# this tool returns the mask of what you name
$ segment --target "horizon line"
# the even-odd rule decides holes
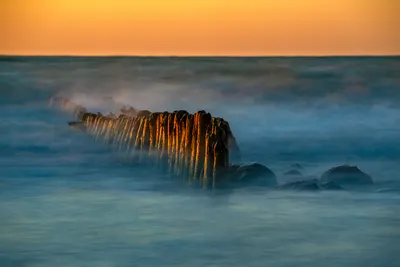
[[[228,55],[189,55],[191,54],[185,55],[161,55],[146,55],[124,54],[115,54],[117,55],[109,54],[110,55],[104,54],[92,55],[79,54],[73,55],[75,54],[0,54],[0,57],[148,57],[171,58],[171,57],[178,58],[208,58],[212,57],[227,58],[258,58],[267,57],[271,58],[284,57],[294,57],[298,58],[311,57],[399,57],[400,53],[398,54],[344,54],[337,54],[329,55],[331,54],[323,55],[295,55],[297,54],[289,55]]]

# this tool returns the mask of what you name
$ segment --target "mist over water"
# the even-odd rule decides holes
[[[333,58],[146,58],[124,57],[95,58],[53,57],[0,57],[0,266],[311,266],[398,266],[400,243],[400,57]],[[375,185],[367,189],[332,192],[271,191],[255,188],[210,192],[194,189],[181,181],[172,181],[158,170],[139,164],[128,164],[124,156],[110,151],[86,135],[68,127],[67,122],[74,119],[71,115],[48,107],[49,98],[54,95],[65,96],[95,112],[117,112],[124,105],[152,111],[170,111],[182,109],[192,112],[204,109],[228,121],[242,152],[242,162],[260,162],[276,173],[280,184],[295,179],[283,175],[296,162],[303,166],[302,173],[308,177],[318,177],[331,167],[343,164],[355,165],[373,177]]]

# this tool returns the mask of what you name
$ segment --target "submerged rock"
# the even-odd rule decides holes
[[[371,177],[367,174],[362,171],[356,166],[343,165],[341,166],[333,167],[324,173],[321,178],[321,184],[329,183],[330,182],[334,182],[339,185],[343,186],[344,185],[368,185],[374,183]]]
[[[291,170],[286,172],[283,174],[286,176],[302,176],[302,173],[298,170]]]
[[[318,180],[316,179],[313,179],[309,180],[304,180],[291,182],[281,185],[276,188],[281,189],[286,189],[299,190],[316,191],[320,190],[319,186],[318,185]]]
[[[270,169],[263,165],[258,163],[249,163],[251,164],[246,164],[238,166],[238,165],[230,165],[230,171],[232,175],[229,181],[237,183],[241,185],[246,185],[269,186],[276,186],[277,184],[276,176]]]
[[[335,182],[331,181],[328,182],[319,184],[319,187],[324,190],[344,190],[344,188],[340,185]]]

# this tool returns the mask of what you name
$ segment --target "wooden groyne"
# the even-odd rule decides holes
[[[348,186],[373,184],[372,178],[354,166],[344,165],[333,168],[324,173],[320,180],[313,179],[294,181],[281,185],[277,183],[276,175],[267,167],[259,163],[241,164],[230,164],[231,154],[240,153],[228,122],[221,118],[213,117],[207,111],[201,111],[191,114],[183,110],[171,112],[151,112],[147,110],[137,110],[132,107],[123,107],[120,111],[118,116],[113,114],[105,115],[88,112],[86,108],[76,104],[66,98],[56,97],[50,100],[50,106],[55,106],[74,114],[78,121],[69,123],[69,125],[84,131],[113,149],[128,155],[130,160],[155,165],[175,176],[194,183],[204,188],[223,188],[249,186],[259,186],[280,189],[309,190],[341,190],[345,188],[342,184]]]
[[[57,106],[74,113],[78,121],[68,123],[72,126],[78,127],[92,136],[97,140],[101,141],[119,151],[125,152],[134,160],[154,164],[178,177],[190,181],[197,182],[203,187],[215,187],[216,183],[224,177],[229,167],[230,153],[238,153],[238,147],[228,122],[221,118],[213,117],[207,111],[201,111],[191,114],[183,110],[171,112],[151,112],[146,110],[138,111],[133,108],[123,108],[119,116],[111,114],[107,115],[98,114],[88,112],[85,107],[77,105],[65,98],[53,98],[49,103],[53,106]]]

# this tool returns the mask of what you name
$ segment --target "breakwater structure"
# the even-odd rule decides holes
[[[184,110],[179,110],[172,112],[151,112],[147,110],[137,110],[132,107],[124,107],[120,110],[119,115],[112,114],[106,115],[88,112],[86,108],[62,97],[53,97],[50,101],[50,106],[57,107],[73,113],[78,121],[67,123],[70,125],[84,131],[94,137],[94,139],[107,145],[120,152],[124,152],[129,156],[130,160],[149,163],[157,166],[161,169],[192,183],[195,183],[204,188],[213,188],[230,184],[238,184],[277,185],[275,174],[266,167],[257,163],[241,165],[230,164],[230,158],[233,153],[236,158],[240,152],[235,138],[228,122],[221,118],[214,117],[204,110],[191,114]]]

